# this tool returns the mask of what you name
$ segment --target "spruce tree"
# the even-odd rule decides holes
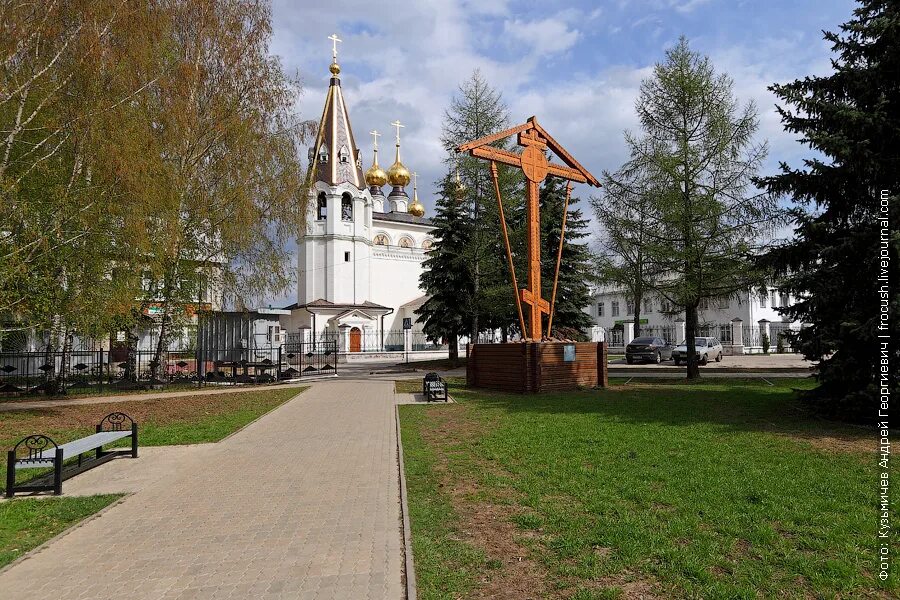
[[[584,339],[584,332],[593,325],[593,321],[583,309],[591,303],[589,284],[592,270],[592,258],[587,245],[578,241],[588,236],[588,223],[579,208],[572,208],[580,200],[574,196],[570,198],[559,273],[551,337]],[[566,194],[566,181],[553,177],[548,177],[541,186],[539,197],[541,228],[541,270],[542,296],[550,301],[552,295]]]
[[[471,233],[465,252],[468,257],[467,265],[473,281],[473,296],[465,302],[473,310],[468,333],[473,342],[484,328],[504,327],[514,309],[512,293],[505,296],[501,293],[501,286],[510,279],[505,264],[495,192],[489,166],[485,161],[457,153],[456,148],[461,144],[502,130],[509,126],[508,110],[499,91],[491,87],[477,68],[468,79],[462,83],[445,113],[441,141],[447,154],[445,162],[454,173],[458,172],[463,186],[461,202],[465,212],[461,217],[470,223]],[[512,170],[500,166],[499,181],[506,211],[512,210],[520,198],[521,185]],[[501,140],[494,144],[499,147],[508,147],[508,142]]]
[[[782,163],[780,174],[760,179],[758,184],[775,194],[790,196],[793,202],[790,213],[795,225],[794,239],[768,252],[760,263],[783,277],[779,287],[798,298],[793,305],[780,309],[783,316],[808,324],[791,341],[809,360],[817,361],[816,374],[820,385],[805,397],[826,414],[859,421],[876,419],[880,388],[884,386],[897,393],[897,369],[881,368],[882,334],[896,340],[897,320],[881,320],[882,308],[896,314],[900,300],[880,277],[887,276],[896,291],[900,179],[900,9],[895,1],[861,0],[850,21],[841,26],[841,33],[824,33],[835,54],[832,74],[807,78],[769,88],[792,109],[778,107],[785,130],[799,135],[802,141],[818,153],[797,169]]]
[[[435,243],[430,251],[420,278],[420,286],[425,289],[428,299],[416,312],[419,322],[423,323],[423,330],[430,339],[436,340],[447,339],[449,346],[449,357],[453,362],[458,359],[458,337],[470,330],[473,312],[474,282],[469,263],[468,250],[472,235],[472,223],[455,181],[448,175],[442,183],[433,219]]]

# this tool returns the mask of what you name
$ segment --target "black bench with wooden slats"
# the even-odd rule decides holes
[[[96,427],[96,433],[59,445],[48,436],[41,434],[34,434],[20,440],[7,455],[7,477],[5,494],[8,499],[18,492],[35,492],[52,490],[57,496],[62,493],[62,481],[119,456],[128,455],[136,459],[138,455],[138,441],[137,424],[128,416],[120,412],[114,412],[104,417]],[[16,470],[53,467],[53,473],[21,484],[15,484]],[[131,437],[131,448],[119,450],[104,450],[103,446]],[[77,457],[77,465],[63,469],[66,460]],[[84,460],[82,456],[92,451],[95,457]],[[17,457],[21,448],[27,450],[27,456]]]

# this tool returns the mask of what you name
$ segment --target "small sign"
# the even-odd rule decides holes
[[[404,318],[403,321],[403,329],[406,330],[410,330],[412,327],[412,322],[411,318]]]
[[[575,344],[565,344],[564,347],[564,352],[563,354],[564,362],[574,362],[576,358],[576,348]]]

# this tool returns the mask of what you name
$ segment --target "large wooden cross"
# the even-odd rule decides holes
[[[577,182],[599,187],[599,181],[584,168],[554,139],[538,123],[533,115],[524,124],[460,145],[456,152],[468,152],[471,156],[491,161],[495,182],[495,189],[500,209],[502,225],[513,282],[517,286],[499,189],[496,183],[496,162],[521,168],[527,180],[527,214],[528,228],[527,241],[528,287],[516,290],[516,298],[525,339],[536,341],[543,339],[542,314],[548,314],[552,317],[551,307],[555,302],[556,283],[551,303],[542,297],[541,278],[541,249],[539,203],[539,186],[549,174],[571,182]],[[490,145],[517,133],[517,143],[525,149],[518,154]],[[548,161],[545,153],[548,149],[563,161],[565,165],[556,164]],[[529,306],[527,326],[522,316],[521,302]],[[557,267],[558,276],[565,222],[563,221]]]

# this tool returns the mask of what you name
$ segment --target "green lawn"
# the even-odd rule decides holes
[[[99,495],[87,497],[32,499],[24,499],[0,503],[0,568],[85,518],[106,507],[120,497],[120,495]]]
[[[716,380],[690,384],[680,381],[615,385],[607,390],[525,396],[467,390],[455,382],[451,392],[458,404],[400,407],[418,589],[422,599],[472,597],[633,598],[890,597],[900,590],[896,577],[882,584],[874,576],[876,483],[872,432],[812,419],[797,404],[793,387],[809,387],[810,380]]]
[[[131,416],[139,423],[139,446],[179,445],[218,441],[295,396],[307,388],[282,388],[278,389],[261,389],[224,394],[199,395],[143,401],[124,401],[120,403],[88,405],[5,412],[0,412],[0,446],[9,449],[19,440],[32,433],[45,433],[59,444],[92,433],[95,425],[104,415],[114,411],[122,411]],[[86,517],[105,507],[121,496],[107,496],[45,498],[39,499],[18,498],[0,503],[0,567]],[[17,471],[17,481],[23,481],[50,470]],[[6,463],[5,458],[0,465],[0,487],[5,483]]]

